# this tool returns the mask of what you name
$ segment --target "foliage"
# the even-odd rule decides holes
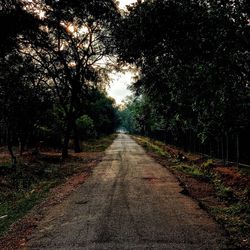
[[[87,138],[94,137],[96,132],[94,128],[94,123],[92,119],[87,115],[84,115],[80,117],[76,120],[77,129],[78,127],[79,132],[83,138]]]
[[[121,122],[120,126],[130,133],[138,133],[143,135],[148,134],[152,131],[158,131],[163,129],[164,125],[163,120],[157,110],[151,104],[149,100],[146,96],[135,97],[131,96],[132,97],[128,97],[124,104],[119,113]]]
[[[67,158],[69,141],[72,137],[74,144],[75,152],[80,152],[80,141],[85,135],[90,136],[112,133],[116,125],[116,113],[113,101],[109,100],[103,91],[108,81],[107,73],[111,67],[104,67],[103,61],[109,61],[109,56],[113,55],[114,47],[111,43],[112,39],[110,28],[114,21],[119,15],[116,4],[112,0],[100,1],[52,1],[48,0],[28,1],[4,0],[1,6],[1,22],[9,24],[1,30],[3,36],[2,51],[0,60],[1,72],[0,80],[1,128],[0,143],[7,144],[15,166],[15,154],[11,147],[21,145],[23,152],[24,146],[30,146],[37,147],[41,141],[45,145],[61,148],[63,158]],[[92,127],[87,127],[88,131],[83,131],[83,127],[78,131],[76,121],[84,115],[89,115],[87,110],[96,108],[103,114],[98,117],[101,121],[89,116],[93,121]],[[20,22],[18,28],[13,21],[15,15]],[[83,134],[82,138],[79,133]]]
[[[132,121],[141,117],[145,118],[143,124],[135,131],[151,135],[159,132],[153,133],[150,119],[155,116],[155,120],[160,122],[158,127],[165,130],[161,137],[170,136],[174,143],[190,150],[206,144],[207,149],[212,142],[215,146],[212,150],[216,150],[217,144],[221,144],[220,155],[228,160],[228,143],[230,134],[230,140],[237,141],[233,137],[238,138],[240,134],[247,134],[250,124],[249,73],[249,4],[245,1],[210,1],[147,0],[138,2],[129,8],[129,12],[125,15],[114,31],[116,38],[117,50],[121,60],[134,64],[139,68],[140,76],[132,87],[136,95],[141,96],[135,99],[134,104],[128,103],[128,107],[138,106],[138,100],[145,107],[144,102],[145,98],[150,109],[155,111],[153,116],[148,109],[133,109],[136,113],[128,112]]]
[[[12,156],[13,164],[15,166],[15,157],[12,148],[13,144],[19,142],[20,146],[20,153],[22,153],[24,145],[27,144],[29,139],[34,132],[35,128],[51,105],[49,92],[34,78],[35,70],[30,63],[15,52],[11,53],[4,60],[0,60],[1,75],[0,80],[0,120],[2,124],[1,129],[6,130],[8,148]],[[30,139],[28,143],[33,143]]]

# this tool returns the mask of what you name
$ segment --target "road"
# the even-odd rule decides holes
[[[175,178],[167,169],[156,163],[153,159],[149,157],[141,147],[127,135],[119,134],[117,138],[109,148],[103,160],[95,169],[92,176],[67,199],[60,204],[49,210],[46,216],[32,236],[28,244],[28,249],[124,249],[179,249],[183,250],[208,249],[222,249],[224,242],[223,234],[218,225],[190,198],[180,193],[182,189]]]

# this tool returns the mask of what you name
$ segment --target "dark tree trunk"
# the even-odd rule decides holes
[[[7,137],[7,142],[8,150],[10,154],[11,158],[11,163],[13,168],[17,168],[16,167],[17,162],[16,157],[13,151],[13,147],[11,138],[11,134],[10,130],[8,130]]]
[[[237,165],[238,168],[239,164],[239,156],[240,152],[239,145],[239,135],[237,132],[236,139],[236,148],[237,146],[236,153],[236,158],[237,160],[236,159]]]
[[[228,165],[229,159],[229,141],[228,134],[226,131],[226,165]]]
[[[74,123],[74,129],[73,127],[74,131],[74,149],[75,153],[77,153],[81,152],[81,148],[80,143],[79,133],[75,122]]]
[[[224,139],[222,135],[221,148],[221,157],[223,161],[223,162],[225,166],[225,162],[224,151]]]
[[[62,154],[62,159],[66,159],[68,156],[68,146],[69,144],[70,132],[68,128],[66,132],[65,130],[64,143],[63,141]]]
[[[62,158],[63,160],[67,158],[68,156],[68,149],[70,137],[71,131],[72,131],[73,123],[72,115],[69,115],[67,121],[67,125],[65,130],[64,139],[62,150]]]
[[[24,151],[25,142],[23,141],[26,141],[22,138],[19,138],[19,152],[20,156],[22,156]]]

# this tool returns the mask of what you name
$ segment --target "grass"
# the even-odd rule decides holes
[[[40,202],[47,194],[50,189],[51,188],[61,183],[65,180],[67,176],[73,173],[73,171],[67,171],[59,167],[54,164],[48,164],[43,162],[39,162],[34,165],[30,167],[25,164],[22,160],[19,160],[16,171],[5,175],[2,179],[2,183],[0,191],[0,236],[8,229],[11,224],[23,216],[32,208]]]
[[[44,183],[42,188],[41,188],[39,192],[35,191],[36,192],[30,192],[18,190],[18,191],[12,193],[11,197],[6,197],[9,199],[2,200],[1,198],[0,211],[0,217],[3,216],[0,220],[0,235],[1,235],[6,231],[8,230],[10,225],[20,218],[24,216],[27,212],[41,201],[46,195],[51,187],[58,183],[49,181],[45,183]]]
[[[238,248],[239,249],[244,249],[244,247],[243,246],[247,244],[249,239],[247,235],[249,235],[250,233],[250,205],[248,204],[244,204],[240,202],[236,202],[238,203],[228,204],[227,206],[223,207],[211,207],[210,206],[209,211],[219,223],[223,225],[226,230],[230,234],[231,238],[234,243]]]
[[[170,157],[169,153],[168,153],[162,148],[164,145],[163,143],[158,141],[159,142],[153,142],[148,138],[142,137],[136,136],[138,137],[133,137],[138,141],[140,141],[140,143],[147,151],[151,151],[162,157]]]
[[[57,157],[48,155],[50,156],[34,159],[28,162],[22,159],[19,159],[16,170],[11,169],[8,162],[2,162],[0,168],[1,172],[0,179],[0,237],[9,229],[10,225],[22,217],[43,199],[47,196],[50,189],[62,183],[70,176],[80,171],[81,170],[79,162],[76,158],[70,157],[66,164],[61,163],[59,154]],[[83,152],[103,152],[113,141],[117,135],[112,135],[104,137],[98,139],[89,141],[84,143]]]
[[[203,171],[198,168],[194,165],[190,165],[181,163],[179,164],[173,165],[172,168],[176,170],[186,174],[195,178],[203,179],[204,178],[208,178],[207,174]]]

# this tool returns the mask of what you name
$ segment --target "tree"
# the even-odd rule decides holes
[[[24,54],[31,57],[33,61],[40,69],[48,80],[44,82],[53,93],[56,101],[63,109],[64,123],[64,139],[62,151],[63,158],[66,158],[68,154],[68,146],[71,132],[76,126],[76,120],[82,115],[82,104],[87,96],[89,89],[99,84],[103,84],[106,78],[105,69],[102,65],[107,58],[112,52],[112,46],[106,46],[110,41],[110,33],[108,29],[112,19],[116,16],[117,7],[112,1],[74,1],[74,2],[63,0],[65,1],[45,1],[47,5],[47,15],[40,27],[40,33],[34,36],[24,37],[21,40],[22,44],[20,51]],[[75,147],[76,151],[80,151],[77,138],[75,138]]]
[[[0,119],[5,128],[6,128],[8,149],[12,158],[12,164],[15,168],[16,162],[16,158],[12,145],[18,142],[20,146],[20,154],[22,154],[24,147],[27,143],[27,140],[34,130],[36,125],[38,124],[43,115],[50,106],[50,96],[46,89],[37,81],[34,67],[29,63],[31,62],[23,58],[15,52],[11,53],[5,59],[0,61],[0,69],[1,74],[0,79]]]
[[[241,129],[249,124],[249,116],[246,109],[249,77],[249,68],[246,63],[249,57],[249,48],[247,40],[249,27],[249,16],[246,1],[233,2],[229,1],[184,1],[172,0],[168,1],[158,0],[148,0],[134,4],[130,9],[128,13],[117,26],[114,32],[116,37],[117,50],[121,60],[136,64],[140,71],[140,78],[133,86],[134,92],[148,97],[151,103],[164,120],[166,132],[170,131],[181,145],[189,144],[197,139],[204,144],[210,144],[215,138],[223,144],[229,133],[239,133]]]

